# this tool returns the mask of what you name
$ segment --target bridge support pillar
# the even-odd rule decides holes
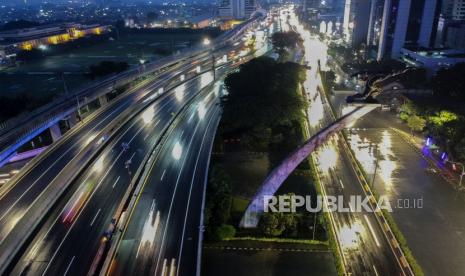
[[[108,102],[108,100],[106,94],[99,96],[98,101],[99,99],[99,103],[101,107],[105,106]]]
[[[49,128],[52,138],[53,142],[56,142],[61,136],[62,135],[61,132],[58,121],[57,123],[49,127],[51,128]]]
[[[74,127],[78,122],[78,120],[76,112],[72,112],[74,113],[69,114],[68,119],[67,118],[68,125],[70,129]]]

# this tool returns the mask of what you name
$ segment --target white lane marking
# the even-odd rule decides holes
[[[28,193],[43,176],[58,162],[70,151],[75,147],[70,147],[45,170],[24,192],[21,195],[4,213],[0,218],[0,221],[5,217],[18,202],[22,199],[24,195]],[[112,112],[107,116],[100,122],[88,131],[87,133],[89,133],[94,130],[110,116],[114,113],[120,109],[118,107],[116,110]],[[79,139],[77,144],[81,145],[83,141],[84,141],[89,138],[85,136],[82,136],[85,138]],[[83,147],[76,155],[77,157],[81,151],[87,147]],[[1,199],[7,195],[6,193]],[[24,179],[22,178],[17,181]]]
[[[32,183],[29,187],[10,207],[0,218],[0,221],[5,217],[7,213],[11,211],[11,210],[20,200],[37,182],[55,163],[59,161],[61,157],[60,157],[42,174]],[[43,189],[42,191],[29,206],[28,208],[23,214],[27,213],[30,209],[44,193],[47,189]],[[158,109],[156,114],[160,113],[162,109],[170,103],[170,102],[174,101],[174,98],[170,99],[171,98],[167,98],[166,103],[165,103]],[[134,122],[125,130],[121,136],[122,137],[135,125],[140,119],[138,120],[134,120]],[[47,232],[46,236],[43,237],[42,240],[43,241],[50,231],[51,227]],[[63,156],[72,148],[70,148],[62,155],[60,156]],[[0,244],[2,244],[6,237],[0,241]],[[57,176],[50,182],[53,182],[58,176],[57,174]],[[55,224],[57,220],[58,222],[59,217],[57,217],[57,218],[54,223]],[[77,153],[79,154],[84,148]],[[121,139],[120,137],[118,141],[122,140]],[[130,142],[132,141],[134,137],[133,137]],[[139,132],[143,129],[141,128]],[[87,178],[90,176],[88,174]],[[11,230],[14,226],[10,229],[11,232]],[[110,116],[109,114],[107,117]]]
[[[151,132],[147,133],[144,137],[143,140],[146,141],[148,137],[153,133]],[[158,125],[161,120],[160,119],[153,125],[153,129],[154,128]]]
[[[184,167],[187,157],[186,159],[187,154],[185,154],[183,158],[183,159],[180,170],[178,175],[172,195],[170,205],[166,219],[167,222],[169,222],[173,205],[174,203],[174,198],[176,194],[177,189]],[[191,145],[194,139],[194,137],[198,129],[199,125],[199,123],[197,123],[192,136],[188,145],[186,153],[187,152],[191,151],[190,150]],[[160,249],[163,249],[165,241],[167,230],[168,227],[165,226],[163,233]],[[157,273],[161,256],[161,254],[159,254],[157,260],[155,270],[155,274]]]
[[[44,271],[43,270],[42,276],[46,274],[61,247],[67,238],[72,229],[85,208],[85,207],[81,208],[76,218],[73,222],[63,238],[49,261]],[[87,201],[87,202],[90,201],[93,197],[95,193],[100,187],[101,184],[112,169],[116,163],[120,158],[124,152],[122,149],[116,158],[113,162],[112,162],[110,166],[96,186],[89,197]],[[145,127],[141,127],[137,133],[141,133],[139,132]],[[49,233],[54,224],[52,226],[47,233]]]
[[[373,266],[372,266],[376,276],[380,276],[379,275],[375,266],[374,264]]]
[[[193,118],[195,114],[196,113],[192,113],[188,120],[188,123],[190,123]]]
[[[120,176],[118,176],[116,180],[112,186],[112,188],[114,188],[119,180],[120,178]]]
[[[164,259],[163,264],[162,270],[160,275],[163,276],[165,276],[166,272],[167,259]]]
[[[64,272],[63,276],[66,276],[73,262],[74,262],[75,256],[73,256],[67,267],[66,271]]]
[[[170,267],[170,271],[169,276],[174,276],[176,271],[176,260],[173,258],[172,258]]]
[[[129,160],[132,161],[133,157],[134,157],[136,152],[134,152],[131,156]]]
[[[364,217],[369,227],[370,231],[371,232],[373,237],[374,237],[375,242],[378,247],[380,247],[380,244],[376,235],[374,232],[374,230],[367,216],[365,214]]]
[[[341,179],[339,179],[340,184],[343,189],[344,189],[344,185]]]
[[[181,139],[184,133],[184,130],[182,130],[180,135],[179,138],[180,139]]]
[[[91,227],[95,221],[101,210],[100,207],[99,209],[92,220],[90,224]]]
[[[55,251],[47,265],[42,275],[45,275],[55,257],[69,234],[73,228],[76,222],[82,213],[83,209],[84,211],[85,205],[80,211],[62,240]],[[93,197],[95,193],[98,189],[103,181],[124,152],[125,151],[121,151],[104,175],[97,185],[96,187],[88,199],[88,202]],[[60,214],[47,232],[47,235],[42,238],[42,242],[43,241],[56,223],[57,220],[61,217],[62,213],[60,213]],[[131,127],[137,123],[136,119],[135,122],[123,133],[122,137],[128,132]],[[137,133],[140,133],[144,128],[145,127],[141,127]],[[172,101],[166,101],[168,102],[164,104],[161,109],[165,106]],[[128,144],[133,140],[135,136],[130,140]],[[120,142],[121,138],[117,141]],[[157,264],[158,266],[158,261]]]
[[[205,139],[209,129],[210,129],[210,125],[213,120],[213,116],[209,121],[205,130],[197,157],[193,172],[195,172],[194,173],[191,180],[188,198],[183,227],[183,231],[181,237],[181,242],[180,249],[178,255],[178,263],[179,269],[181,263],[183,248],[185,233],[187,221],[188,214],[190,209],[189,208],[192,191],[193,186],[196,173],[202,150],[204,147]],[[180,269],[177,270],[177,276],[179,273]]]
[[[164,176],[166,172],[166,169],[164,169],[164,170],[161,177],[160,181],[163,181]]]

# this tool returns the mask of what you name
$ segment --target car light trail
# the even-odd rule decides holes
[[[142,113],[142,118],[145,124],[149,124],[153,119],[155,114],[155,110],[153,106],[152,106],[148,108]]]
[[[186,88],[185,84],[183,84],[175,88],[175,96],[178,101],[182,101],[184,97],[184,93]]]
[[[364,217],[367,223],[371,233],[374,239],[377,246],[380,247],[380,244],[378,239],[375,233],[374,232],[373,228],[370,221],[369,221],[367,216],[365,214]]]
[[[180,141],[176,142],[173,148],[172,152],[172,156],[175,160],[179,160],[181,158],[182,154],[182,145],[178,142]]]
[[[198,115],[200,120],[201,120],[205,117],[206,113],[207,109],[206,111],[205,105],[203,101],[199,102],[197,110]]]

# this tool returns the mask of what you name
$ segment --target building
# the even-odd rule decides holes
[[[320,2],[319,0],[302,0],[302,10],[303,12],[307,12],[312,10],[317,9],[319,8]]]
[[[455,49],[465,50],[465,22],[461,22],[453,25],[448,26],[446,33],[445,41],[444,46],[447,47]]]
[[[383,14],[384,6],[384,0],[372,0],[371,2],[370,11],[370,15],[368,27],[367,38],[366,45],[370,47],[379,45],[380,36],[381,32],[380,33],[381,29]]]
[[[248,19],[257,9],[257,5],[255,0],[221,0],[219,5],[218,12],[218,16],[223,19]]]
[[[435,37],[435,33],[437,22],[439,18],[439,2],[435,0],[385,0],[384,3],[381,27],[377,55],[377,59],[388,58],[399,58],[401,50],[404,45],[413,45],[425,47],[430,47],[434,45]]]
[[[201,14],[203,15],[196,16],[190,19],[189,20],[192,26],[192,28],[199,29],[208,27],[213,23],[213,19],[211,15],[209,14]]]
[[[51,45],[63,43],[89,35],[99,35],[110,30],[110,26],[104,26],[96,24],[92,25],[86,25],[74,23],[64,23],[66,24],[41,26],[1,32],[0,33],[0,57],[5,58],[13,55],[20,50],[30,50],[48,45]]]
[[[465,20],[465,1],[463,0],[454,0],[452,5],[452,9],[451,11],[453,20]]]
[[[441,8],[441,15],[438,24],[436,39],[435,43],[435,47],[448,47],[460,49],[463,49],[463,43],[464,35],[462,30],[465,24],[465,1],[461,0],[443,0]]]
[[[409,47],[401,48],[401,59],[409,65],[421,68],[425,68],[430,75],[436,73],[439,69],[444,68],[450,67],[458,63],[465,62],[465,50],[445,49],[429,49]]]
[[[366,43],[368,34],[368,30],[370,18],[371,4],[372,0],[346,0],[345,2],[343,24],[343,32],[345,41],[350,44],[354,47],[359,47],[362,43]]]

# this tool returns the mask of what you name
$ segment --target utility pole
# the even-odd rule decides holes
[[[376,143],[374,146],[374,151],[373,155],[375,160],[374,159],[375,164],[374,173],[372,179],[371,188],[374,188],[374,183],[376,176],[379,161],[378,146]]]
[[[216,74],[215,61],[215,57],[212,53],[212,64],[213,76],[213,80],[216,81]]]
[[[62,80],[64,89],[65,95],[68,96],[68,90],[65,80],[64,76],[64,72],[59,72],[59,74]]]

